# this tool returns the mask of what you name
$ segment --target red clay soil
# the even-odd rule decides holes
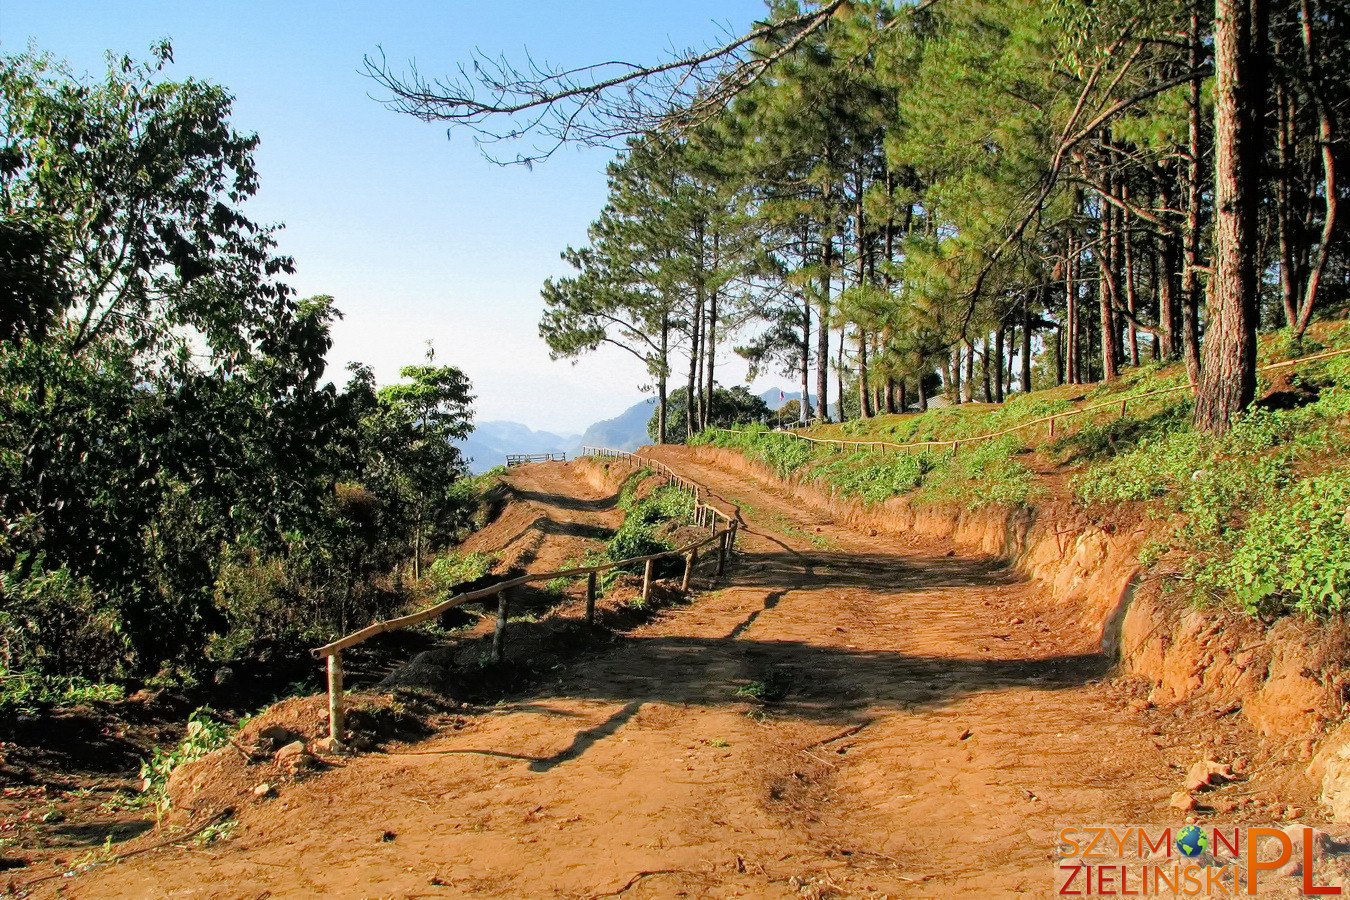
[[[614,644],[562,666],[531,694],[463,718],[425,741],[351,758],[315,778],[282,786],[275,799],[240,801],[233,837],[208,846],[168,847],[39,887],[39,892],[85,897],[610,897],[1052,896],[1054,835],[1059,825],[1097,822],[1178,823],[1188,815],[1167,805],[1192,761],[1209,756],[1233,762],[1255,753],[1254,739],[1229,717],[1149,708],[1139,684],[1113,678],[1092,642],[1062,626],[1036,589],[995,559],[960,556],[949,547],[864,535],[824,520],[768,484],[696,464],[677,449],[661,450],[659,458],[744,507],[740,553],[723,584],[627,633]],[[583,529],[609,513],[600,492],[569,466],[539,465],[511,476],[552,519]],[[1249,778],[1201,799],[1236,821],[1296,815],[1309,806],[1310,787],[1256,763]]]

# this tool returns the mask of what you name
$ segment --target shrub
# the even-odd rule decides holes
[[[189,716],[185,734],[176,747],[170,750],[158,747],[153,749],[150,758],[143,762],[140,773],[143,794],[156,805],[157,814],[161,815],[168,810],[170,804],[167,792],[169,778],[176,767],[199,760],[215,750],[225,746],[229,739],[229,727],[214,717],[214,711],[207,707],[200,707]]]
[[[50,675],[98,680],[121,675],[132,651],[123,631],[121,614],[115,601],[96,589],[90,579],[79,577],[65,567],[48,568],[44,554],[19,553],[12,567],[0,575],[0,668],[12,673],[42,672]]]
[[[1197,573],[1197,581],[1202,587],[1230,592],[1249,613],[1267,615],[1295,611],[1308,615],[1324,615],[1340,612],[1350,603],[1350,469],[1341,469],[1296,483],[1276,496],[1247,521],[1230,553],[1210,559]]]
[[[477,581],[487,575],[496,564],[498,558],[492,554],[476,551],[468,553],[449,552],[435,560],[428,569],[429,577],[441,595],[449,595],[460,585]]]

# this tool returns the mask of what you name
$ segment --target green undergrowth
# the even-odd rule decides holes
[[[201,759],[215,750],[225,746],[232,728],[217,718],[213,710],[203,706],[189,716],[184,735],[176,745],[170,748],[156,747],[141,766],[142,797],[154,805],[159,817],[169,809],[168,785],[171,774],[178,767]]]
[[[911,495],[916,501],[932,503],[959,503],[972,506],[994,503],[1023,504],[1033,497],[1032,471],[1018,458],[1025,450],[1015,438],[1007,437],[971,445],[955,454],[950,448],[917,449],[909,452],[881,448],[861,449],[815,444],[756,425],[741,431],[707,431],[695,442],[733,449],[767,465],[782,478],[795,477],[825,485],[841,495],[876,504],[896,496]]]
[[[624,522],[607,542],[603,562],[616,562],[676,549],[669,535],[675,528],[692,520],[694,511],[693,499],[685,492],[670,486],[660,487],[639,499],[638,488],[652,473],[648,470],[642,470],[627,480],[621,489],[618,504],[625,512]],[[607,571],[602,577],[602,586],[607,587],[624,572],[635,573],[642,572],[642,563],[635,563]]]
[[[818,444],[756,426],[733,432],[708,431],[695,441],[742,452],[782,476],[823,484],[844,496],[875,504],[894,497],[968,507],[1034,502],[1043,492],[1030,463],[1071,473],[1072,500],[1109,516],[1111,504],[1135,503],[1160,523],[1143,561],[1151,565],[1169,558],[1167,569],[1198,602],[1231,603],[1262,618],[1294,613],[1326,617],[1350,606],[1350,453],[1350,355],[1260,374],[1257,403],[1221,438],[1195,432],[1191,425],[1192,400],[1186,386],[1184,368],[1154,364],[1131,369],[1111,384],[1063,386],[1030,394],[1016,394],[1003,404],[960,404],[917,414],[889,415],[812,428],[802,433],[820,439],[905,443],[966,440],[1023,425],[1008,435],[951,448],[875,449]],[[1324,322],[1297,345],[1285,333],[1263,336],[1258,353],[1262,365],[1350,347],[1350,325]],[[1044,417],[1072,411],[1058,419],[1053,437]]]
[[[15,711],[30,713],[42,708],[79,706],[102,702],[116,702],[125,698],[125,690],[120,684],[99,682],[75,676],[53,676],[34,671],[10,672],[0,666],[0,712]]]
[[[477,551],[465,553],[451,550],[438,558],[428,567],[428,575],[438,594],[443,598],[453,594],[458,586],[476,581],[487,575],[497,563],[498,557],[493,554]]]
[[[1183,577],[1198,600],[1221,603],[1230,598],[1251,614],[1269,617],[1294,612],[1318,616],[1342,612],[1350,602],[1350,462],[1345,452],[1350,429],[1350,357],[1340,357],[1303,368],[1265,402],[1244,414],[1222,439],[1194,432],[1184,420],[1166,422],[1125,452],[1103,458],[1074,480],[1075,496],[1087,506],[1138,500],[1171,523],[1149,551],[1155,557],[1171,552],[1184,560]]]

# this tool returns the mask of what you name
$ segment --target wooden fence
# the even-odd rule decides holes
[[[588,625],[594,622],[599,573],[643,563],[642,600],[649,599],[657,559],[684,558],[680,589],[687,592],[701,549],[717,544],[716,578],[723,577],[740,525],[739,508],[730,514],[705,500],[708,490],[657,461],[623,451],[586,447],[582,454],[619,459],[639,469],[651,469],[669,483],[692,493],[695,504],[695,523],[709,528],[708,536],[677,549],[603,564],[541,573],[530,573],[490,586],[456,595],[411,614],[377,622],[339,638],[312,651],[317,658],[325,658],[328,678],[329,731],[332,741],[341,742],[344,729],[343,669],[341,652],[383,633],[409,628],[434,618],[452,608],[493,597],[497,597],[497,615],[492,644],[492,657],[495,662],[503,662],[510,593],[514,589],[531,583],[587,575],[586,621]]]
[[[529,453],[527,454],[507,454],[506,459],[506,464],[508,468],[535,462],[548,462],[553,461],[566,462],[566,453]]]
[[[665,464],[646,456],[632,452],[587,446],[582,448],[581,455],[619,460],[637,469],[648,469],[658,476],[664,478],[667,484],[688,493],[692,496],[695,508],[694,517],[696,524],[709,528],[711,532],[716,532],[719,521],[724,522],[726,527],[733,530],[740,525],[740,510],[734,504],[728,503],[731,513],[711,502],[713,495],[707,488],[679,474]]]
[[[1118,409],[1121,418],[1126,415],[1129,404],[1146,399],[1192,389],[1191,384],[1185,384],[1112,400],[1090,406],[1059,412],[994,432],[955,439],[901,443],[882,441],[855,441],[809,437],[790,430],[776,432],[816,444],[866,448],[876,448],[900,450],[909,453],[939,448],[949,448],[954,453],[959,452],[961,446],[994,439],[1043,425],[1047,426],[1047,438],[1055,438],[1057,431],[1057,421],[1105,409]],[[1259,367],[1258,372],[1267,372],[1350,354],[1350,347]],[[717,431],[736,433],[737,429],[713,428]]]

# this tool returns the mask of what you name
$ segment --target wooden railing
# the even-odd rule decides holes
[[[1075,409],[1062,411],[995,432],[948,440],[921,441],[904,443],[815,438],[788,430],[777,432],[801,440],[824,445],[902,450],[909,453],[937,448],[950,448],[953,453],[958,452],[961,446],[994,439],[1046,424],[1048,438],[1055,438],[1058,420],[1106,409],[1119,409],[1119,417],[1125,417],[1129,403],[1191,389],[1191,385],[1187,383]],[[1257,372],[1266,372],[1350,354],[1350,347],[1260,367]],[[736,434],[737,429],[715,428],[710,430]]]
[[[582,454],[620,459],[636,467],[650,469],[673,485],[693,494],[695,505],[695,523],[709,527],[710,535],[677,549],[601,564],[540,573],[530,573],[479,589],[459,594],[408,615],[376,622],[311,651],[317,658],[326,658],[329,708],[329,731],[332,741],[341,742],[344,730],[343,669],[341,652],[383,633],[409,628],[434,618],[453,608],[495,596],[497,600],[497,614],[492,643],[492,657],[495,662],[503,662],[510,592],[527,584],[561,578],[587,577],[586,620],[588,625],[594,623],[599,573],[643,563],[642,600],[648,601],[654,577],[654,565],[657,560],[682,557],[684,561],[680,590],[686,592],[701,549],[717,544],[716,578],[723,577],[740,525],[739,508],[731,514],[702,499],[711,493],[702,486],[678,474],[660,462],[623,451],[587,447]]]
[[[581,449],[581,457],[591,456],[619,460],[638,469],[648,469],[658,476],[664,478],[667,484],[691,494],[695,505],[694,518],[697,525],[708,527],[715,533],[719,520],[725,523],[725,527],[734,529],[740,526],[740,510],[735,504],[727,503],[730,512],[711,502],[714,495],[705,487],[677,473],[666,464],[638,453],[604,448],[586,446]]]
[[[507,454],[506,459],[506,464],[508,468],[535,462],[565,462],[567,458],[565,453],[528,453],[526,454]]]

